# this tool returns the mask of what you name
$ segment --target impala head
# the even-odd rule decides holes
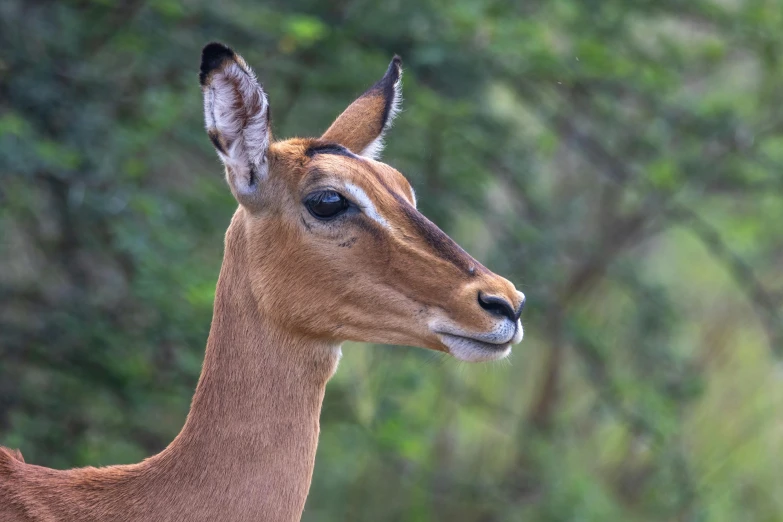
[[[383,78],[352,103],[320,138],[273,141],[269,126],[269,106],[265,92],[244,60],[227,47],[213,42],[203,50],[200,79],[204,95],[207,132],[226,168],[227,181],[240,206],[234,219],[242,221],[249,250],[244,261],[253,293],[264,316],[299,334],[336,341],[348,340],[418,346],[451,353],[459,359],[473,361],[499,359],[509,354],[511,345],[522,340],[523,330],[519,319],[525,298],[510,282],[482,266],[416,209],[416,197],[406,178],[395,169],[375,159],[382,147],[382,138],[399,109],[401,98],[401,60],[395,56]]]

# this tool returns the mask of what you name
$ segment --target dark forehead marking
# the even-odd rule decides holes
[[[390,194],[395,197],[398,201],[400,200],[399,195],[396,190],[389,185],[380,172],[380,170],[378,170],[371,165],[370,170],[380,185]]]
[[[330,154],[350,157],[359,159],[358,157],[346,148],[337,144],[317,144],[310,147],[305,151],[305,155],[312,158],[315,154]]]
[[[382,187],[386,189],[389,193],[396,196],[395,191],[388,185],[386,181],[380,173],[374,168],[370,168],[371,172]]]
[[[399,204],[399,209],[414,229],[427,244],[442,258],[449,261],[469,275],[473,275],[471,268],[480,270],[484,267],[472,259],[470,255],[448,236],[422,214],[412,207],[412,205],[399,195],[392,193]]]

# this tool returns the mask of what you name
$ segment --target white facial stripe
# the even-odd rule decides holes
[[[385,228],[392,229],[384,217],[379,214],[373,203],[364,191],[359,187],[348,182],[345,186],[345,190],[360,207],[365,214]]]

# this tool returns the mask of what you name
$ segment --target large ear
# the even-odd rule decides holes
[[[226,168],[226,176],[233,193],[240,202],[246,204],[257,202],[260,197],[259,183],[267,177],[268,171],[267,154],[270,140],[268,102],[266,95],[251,69],[242,58],[225,45],[218,43],[209,43],[202,51],[200,78],[204,99],[205,122],[208,134]]]
[[[400,56],[395,56],[390,64],[384,77],[357,99],[338,117],[320,139],[340,144],[357,154],[374,159],[379,156],[383,148],[383,136],[385,132],[392,124],[394,118],[401,108],[402,96],[402,65]]]

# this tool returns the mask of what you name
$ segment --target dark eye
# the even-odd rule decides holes
[[[337,216],[346,210],[349,206],[348,202],[340,193],[333,191],[324,191],[313,194],[306,199],[305,204],[310,213],[315,217],[319,219],[330,219]]]

